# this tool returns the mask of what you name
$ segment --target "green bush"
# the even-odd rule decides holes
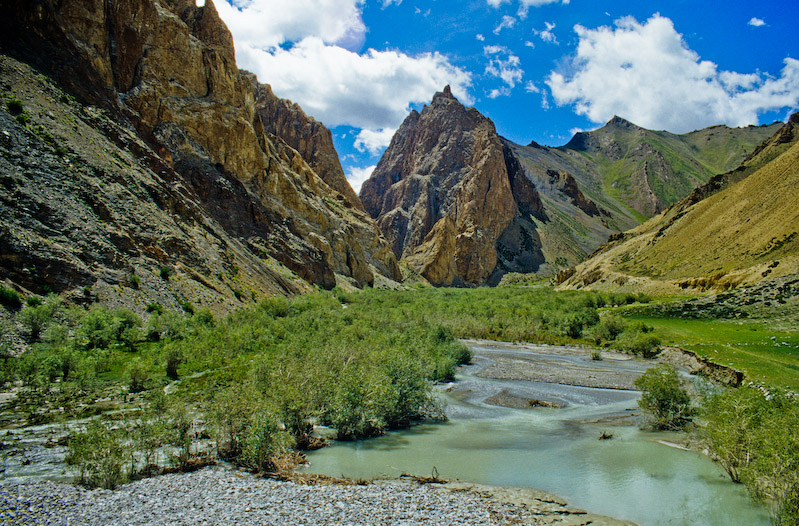
[[[19,293],[13,289],[7,288],[4,286],[0,286],[0,303],[9,309],[14,310],[18,310],[22,305],[21,299]]]
[[[14,116],[18,116],[24,112],[24,106],[21,100],[13,98],[6,101],[6,108],[9,113]]]
[[[722,466],[734,481],[743,482],[755,497],[776,503],[777,509],[773,522],[779,525],[796,525],[799,521],[799,408],[799,401],[793,396],[783,391],[773,390],[769,392],[753,387],[743,387],[723,392],[707,398],[702,405],[702,413],[707,422],[702,431],[702,435]]]
[[[162,266],[159,270],[159,277],[164,280],[168,281],[173,272],[170,268],[166,266]]]
[[[138,290],[140,286],[141,280],[139,276],[138,277],[135,273],[130,275],[128,281],[131,288]]]
[[[79,482],[87,486],[111,489],[126,481],[129,474],[126,469],[132,462],[132,453],[123,436],[124,431],[120,429],[111,429],[96,421],[91,421],[84,431],[74,434],[70,437],[66,459],[67,464],[74,466],[79,470]]]
[[[667,429],[674,430],[681,429],[689,422],[694,413],[688,393],[682,386],[677,370],[673,366],[666,364],[661,364],[648,370],[634,382],[635,386],[643,392],[638,404],[642,409],[651,415],[655,427],[659,429]]]
[[[44,302],[32,306],[28,306],[21,311],[18,318],[29,334],[29,341],[34,342],[39,340],[42,332],[55,321],[54,316],[63,310],[63,305],[59,297],[54,295],[49,295]]]

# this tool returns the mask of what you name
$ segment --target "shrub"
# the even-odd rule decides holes
[[[179,349],[171,346],[165,353],[165,372],[167,377],[172,380],[178,380],[178,367],[184,362],[183,356]]]
[[[138,276],[134,273],[129,276],[129,280],[128,281],[131,288],[136,289],[138,290],[140,286],[140,281],[141,283],[140,277]]]
[[[622,350],[648,358],[654,357],[659,351],[661,344],[660,339],[653,335],[635,331],[626,331],[618,341],[618,347]]]
[[[598,344],[604,341],[612,341],[625,331],[626,325],[623,319],[617,316],[607,316],[601,319],[600,323],[595,326],[592,332],[593,340]]]
[[[160,314],[164,312],[164,308],[158,303],[153,302],[153,303],[148,304],[145,309],[147,313],[151,313]]]
[[[145,384],[149,379],[149,376],[146,370],[139,362],[132,364],[128,369],[129,385],[128,389],[130,393],[140,393],[146,389]]]
[[[130,465],[132,457],[130,449],[122,437],[122,430],[108,428],[104,425],[96,421],[91,421],[84,431],[71,436],[68,445],[68,453],[65,460],[69,465],[76,466],[79,471],[79,482],[87,486],[111,489],[126,481],[128,474],[124,467]]]
[[[668,429],[675,430],[683,428],[690,420],[694,413],[688,393],[682,386],[677,370],[673,366],[666,364],[661,364],[648,370],[633,383],[643,392],[637,404],[653,417],[655,427],[659,429]]]
[[[21,115],[24,111],[24,106],[21,100],[13,98],[6,101],[6,106],[7,110],[11,115],[16,116]]]
[[[32,343],[38,341],[43,330],[53,323],[55,314],[61,310],[63,306],[60,299],[53,295],[47,298],[45,302],[24,308],[19,315],[19,320],[27,330],[29,334],[29,339]]]
[[[0,304],[1,304],[10,309],[15,310],[19,309],[22,305],[22,303],[18,292],[10,288],[4,286],[0,286]]]
[[[159,270],[159,277],[167,282],[172,274],[172,270],[169,267],[165,266],[161,266]]]

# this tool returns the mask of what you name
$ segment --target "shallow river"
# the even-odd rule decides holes
[[[357,478],[391,477],[406,473],[430,475],[435,469],[442,478],[497,485],[523,486],[541,489],[565,498],[570,504],[594,512],[647,525],[769,525],[767,511],[750,500],[744,487],[730,482],[725,472],[707,457],[663,444],[678,440],[680,435],[641,431],[636,424],[637,391],[566,385],[557,381],[603,385],[625,384],[644,371],[648,363],[611,356],[599,362],[590,360],[587,351],[469,342],[475,353],[474,364],[460,369],[458,381],[442,389],[450,421],[445,424],[420,426],[367,441],[338,443],[310,454],[308,472]],[[507,405],[519,405],[517,401],[547,402],[565,406],[512,409],[485,402],[501,392]],[[602,433],[612,433],[612,439],[598,440]],[[581,375],[589,381],[573,381]]]

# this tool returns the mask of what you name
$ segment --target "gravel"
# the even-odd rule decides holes
[[[377,482],[366,485],[302,485],[265,479],[224,467],[215,466],[187,474],[171,474],[130,483],[115,490],[89,490],[71,485],[48,481],[0,482],[0,524],[29,525],[140,525],[173,524],[196,525],[233,524],[284,525],[288,524],[387,525],[435,524],[440,525],[473,524],[519,524],[529,512],[523,507],[500,503],[470,491],[447,491],[435,486],[402,481]]]

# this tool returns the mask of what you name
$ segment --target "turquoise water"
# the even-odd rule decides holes
[[[366,441],[339,443],[309,454],[308,472],[357,478],[394,477],[404,473],[430,475],[435,469],[441,477],[488,484],[532,487],[550,492],[566,499],[570,504],[593,512],[633,521],[641,525],[768,525],[769,521],[765,508],[751,501],[742,485],[733,484],[719,466],[699,453],[677,449],[658,442],[678,439],[678,434],[643,432],[633,425],[619,425],[617,418],[630,414],[638,395],[635,391],[596,389],[530,382],[488,380],[474,377],[467,367],[456,385],[455,395],[441,391],[448,404],[449,423],[437,425],[425,425]],[[518,410],[495,407],[481,402],[475,391],[489,396],[500,389],[515,390],[529,396],[536,394],[568,402],[564,409],[541,408]],[[613,433],[612,440],[597,440],[604,431]],[[605,423],[586,422],[606,417]],[[466,391],[470,396],[456,395]]]

